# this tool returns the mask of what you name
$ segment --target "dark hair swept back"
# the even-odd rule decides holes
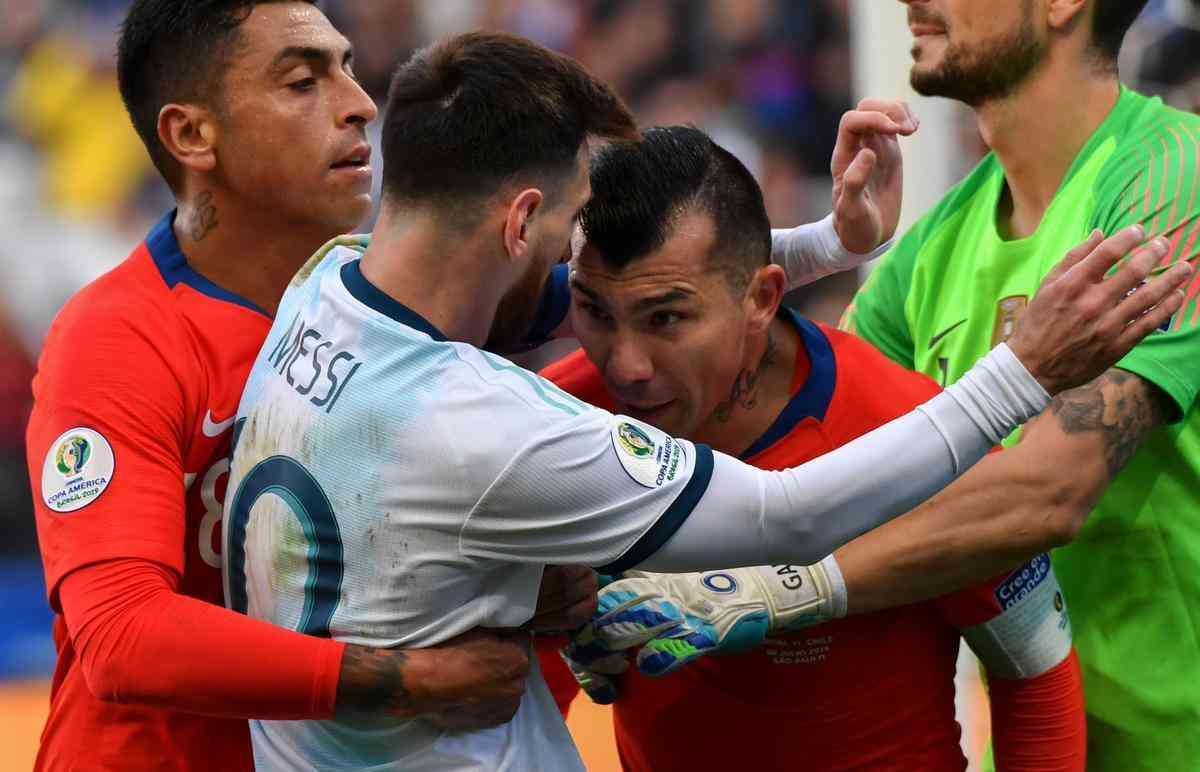
[[[159,140],[157,126],[161,108],[172,102],[200,102],[212,104],[219,99],[222,78],[238,39],[238,29],[257,5],[273,2],[298,2],[317,5],[315,0],[135,0],[124,18],[118,43],[117,70],[121,95],[132,122],[160,173],[173,187],[178,181],[179,165]]]
[[[404,204],[467,205],[491,195],[514,176],[540,177],[550,190],[573,170],[579,149],[589,135],[608,138],[636,137],[636,122],[622,100],[608,87],[571,58],[512,34],[473,32],[450,37],[421,50],[397,69],[391,84],[381,140],[384,163],[382,186],[385,198]]]

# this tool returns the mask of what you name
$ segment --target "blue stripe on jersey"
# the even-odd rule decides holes
[[[684,488],[663,514],[624,555],[608,565],[595,568],[600,574],[619,574],[642,563],[658,551],[678,530],[690,515],[705,493],[712,476],[714,462],[712,450],[708,445],[696,444],[696,458],[692,476]]]
[[[161,218],[148,234],[145,240],[148,250],[169,289],[181,282],[203,294],[216,299],[244,307],[270,318],[271,314],[253,302],[219,286],[197,272],[189,265],[174,233],[173,226],[177,210],[173,209]]]
[[[373,284],[361,273],[360,260],[354,260],[343,265],[341,271],[341,278],[348,292],[359,301],[373,310],[404,325],[426,333],[436,341],[442,342],[447,341],[446,336],[431,323],[419,314],[385,293]]]
[[[801,342],[810,358],[810,372],[804,384],[762,436],[740,455],[740,459],[746,459],[768,448],[783,438],[797,425],[805,419],[811,417],[819,421],[824,420],[836,387],[836,359],[830,342],[817,326],[790,309],[783,309],[788,313],[800,332]]]
[[[485,360],[495,371],[510,372],[526,381],[529,385],[545,403],[570,415],[574,416],[585,410],[595,409],[580,402],[570,395],[554,387],[551,383],[527,370],[519,367],[500,358],[491,355],[486,352],[482,352]],[[549,395],[552,389],[558,397],[562,397],[567,404],[558,401]]]

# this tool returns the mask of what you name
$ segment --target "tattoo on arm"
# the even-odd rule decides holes
[[[1156,386],[1136,375],[1119,369],[1111,369],[1089,384],[1060,394],[1052,401],[1049,412],[1057,419],[1064,433],[1069,435],[1090,432],[1100,432],[1103,440],[1107,467],[1110,479],[1122,469],[1148,434],[1166,422],[1172,408],[1168,397]]]
[[[344,651],[336,699],[336,712],[382,712],[396,714],[403,714],[412,711],[412,700],[404,681],[404,669],[408,656],[400,649],[377,649],[354,645],[347,645]]]
[[[757,405],[758,388],[762,374],[776,362],[777,345],[773,335],[768,333],[765,350],[757,366],[753,371],[748,368],[743,368],[735,379],[728,398],[716,407],[715,416],[719,422],[727,422],[731,418],[735,408],[740,407],[746,410],[751,410]]]
[[[201,241],[218,225],[217,210],[213,202],[213,195],[206,191],[199,194],[195,203],[193,216],[189,228],[189,234],[194,241]]]

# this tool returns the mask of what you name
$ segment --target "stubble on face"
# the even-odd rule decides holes
[[[911,85],[920,95],[950,98],[974,107],[1009,96],[1041,65],[1046,55],[1046,43],[1037,38],[1033,22],[1033,1],[1025,0],[1020,24],[1006,33],[981,42],[967,44],[949,39],[942,60],[936,68],[927,70],[915,65],[911,73]],[[910,11],[910,21],[938,24],[945,22],[915,5]]]

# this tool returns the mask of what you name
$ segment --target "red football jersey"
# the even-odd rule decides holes
[[[248,373],[272,322],[264,310],[219,288],[189,267],[172,230],[173,213],[164,217],[123,263],[76,294],[58,315],[48,335],[34,383],[35,405],[27,436],[39,537],[51,606],[57,613],[54,632],[58,655],[49,712],[36,769],[77,769],[80,748],[86,748],[89,768],[196,770],[252,769],[247,722],[102,702],[89,693],[56,598],[60,579],[80,566],[116,558],[141,558],[163,564],[181,576],[178,592],[223,606],[220,560],[220,527],[233,420]]]
[[[954,679],[961,627],[973,626],[1002,613],[995,591],[1002,578],[939,600],[845,619],[770,639],[767,644],[743,655],[704,658],[665,678],[649,678],[630,668],[613,711],[618,750],[626,770],[760,769],[765,770],[964,770],[954,706]],[[793,398],[763,436],[742,457],[763,469],[785,469],[822,455],[913,409],[936,394],[939,386],[925,376],[902,369],[860,339],[794,316],[807,357],[798,357]],[[547,367],[542,374],[576,396],[608,409],[614,408],[597,370],[581,351]],[[571,677],[555,653],[542,649],[542,666],[550,683],[566,694]]]

